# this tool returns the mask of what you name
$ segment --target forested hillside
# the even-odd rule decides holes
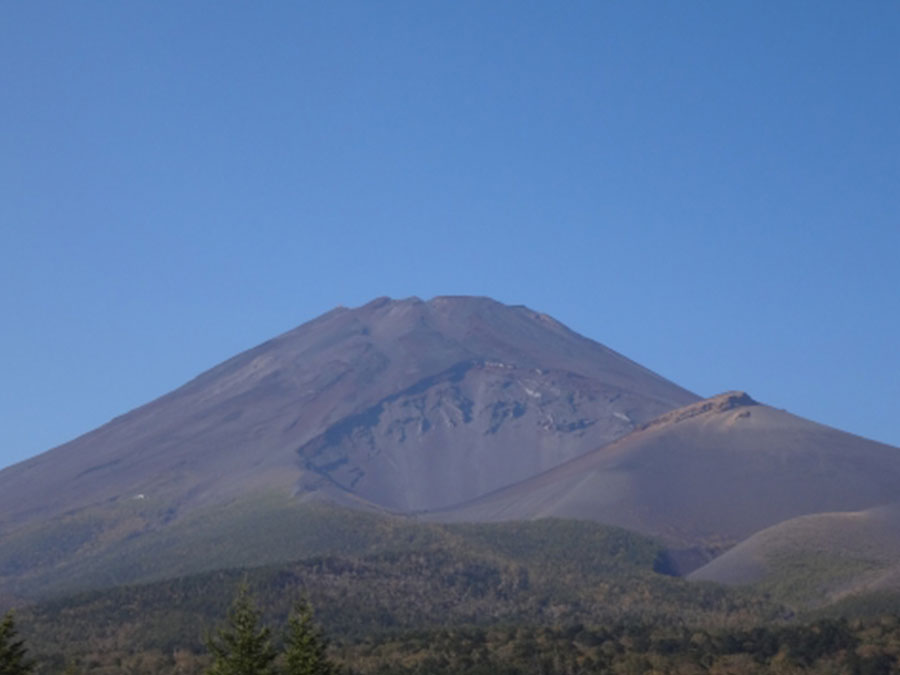
[[[780,621],[790,616],[790,610],[757,595],[711,584],[693,583],[654,571],[662,550],[656,542],[621,530],[588,522],[547,520],[487,525],[398,524],[380,548],[366,553],[321,555],[282,565],[212,572],[153,583],[85,593],[22,609],[19,614],[22,630],[40,661],[40,673],[52,673],[74,659],[97,674],[119,672],[127,665],[142,673],[171,672],[177,663],[202,664],[207,633],[220,621],[242,582],[258,597],[266,622],[283,623],[296,599],[307,596],[317,610],[318,619],[352,660],[357,645],[373,640],[390,644],[413,631],[441,631],[454,627],[492,631],[500,627],[598,625],[626,620],[673,625],[749,626],[760,621]]]

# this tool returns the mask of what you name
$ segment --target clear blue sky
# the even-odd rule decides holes
[[[0,457],[0,467],[46,450],[172,389],[210,366],[340,304],[354,306],[380,295],[480,294],[541,310],[704,396],[737,387],[770,404],[862,435],[900,444],[900,2],[546,2],[121,2],[32,0],[0,3]]]

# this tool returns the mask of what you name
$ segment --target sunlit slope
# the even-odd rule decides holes
[[[862,595],[878,591],[900,591],[900,505],[892,505],[859,511],[815,514],[790,519],[757,533],[690,575],[690,579],[714,581],[734,585],[755,584],[785,599],[808,605],[819,605],[840,600],[851,595]]]
[[[754,402],[748,395],[733,391],[666,414],[624,438],[522,483],[432,516],[449,520],[510,520],[552,516],[595,520],[662,537],[674,546],[705,546],[720,550],[774,524],[803,514],[864,509],[900,500],[900,450],[839,431]]]

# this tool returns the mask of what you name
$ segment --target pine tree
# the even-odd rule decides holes
[[[308,602],[301,600],[295,604],[294,610],[289,618],[287,631],[285,636],[284,667],[284,675],[336,675],[337,669],[328,659],[326,652],[328,643],[322,634],[320,629],[314,622],[312,616],[312,610]]]
[[[32,672],[33,664],[25,659],[26,651],[23,640],[16,640],[17,634],[11,610],[5,615],[0,623],[0,675],[26,675]]]
[[[228,614],[227,626],[219,630],[216,638],[209,638],[207,645],[213,656],[213,662],[207,671],[207,675],[270,675],[274,673],[273,664],[277,654],[270,644],[270,630],[260,625],[260,613],[252,603],[246,586],[242,586]]]

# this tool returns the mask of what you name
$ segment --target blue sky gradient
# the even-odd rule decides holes
[[[478,294],[541,310],[703,396],[738,387],[767,403],[872,438],[900,445],[900,123],[900,4],[893,2],[309,2],[74,3],[38,1],[0,4],[0,353],[5,355],[0,400],[0,467],[46,450],[168,391],[222,360],[339,305],[355,306],[379,295]]]

